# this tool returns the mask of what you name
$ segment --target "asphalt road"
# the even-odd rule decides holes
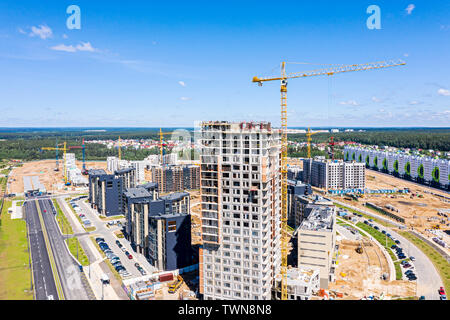
[[[415,266],[413,270],[417,277],[417,296],[425,296],[426,300],[440,300],[438,292],[439,287],[443,286],[443,284],[439,274],[430,260],[422,251],[409,241],[391,229],[375,222],[371,222],[381,229],[378,231],[386,230],[392,236],[400,241],[399,245],[403,250],[407,257],[414,256],[415,261],[409,263]],[[358,218],[358,221],[363,222],[366,218]],[[403,277],[406,270],[402,267]]]
[[[56,212],[51,200],[39,200],[39,203],[46,227],[56,264],[66,299],[71,300],[90,300],[95,298],[89,285],[83,278],[77,262],[70,254],[65,243],[64,238],[58,226],[55,216]]]
[[[27,224],[31,255],[34,286],[35,298],[37,300],[50,300],[48,299],[58,300],[58,296],[56,286],[54,280],[49,258],[45,243],[42,229],[38,215],[35,201],[28,201],[24,203],[25,220]]]

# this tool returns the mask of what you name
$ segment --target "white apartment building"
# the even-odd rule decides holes
[[[412,155],[405,152],[389,152],[370,147],[362,147],[346,146],[344,149],[344,155],[345,159],[355,159],[356,161],[364,163],[372,168],[376,166],[379,170],[386,169],[388,173],[393,174],[395,173],[402,177],[408,176],[415,180],[422,179],[426,183],[430,183],[434,181],[444,188],[448,188],[449,184],[450,165],[450,161],[445,159],[436,159],[431,157]]]
[[[147,162],[145,160],[141,161],[137,161],[119,160],[118,157],[112,156],[111,157],[107,157],[107,170],[111,173],[113,173],[118,170],[122,169],[131,168],[135,168],[135,185],[141,184],[145,182],[145,170]]]
[[[328,160],[317,157],[313,159],[303,159],[303,175],[304,181],[309,183],[314,186],[328,190],[347,189],[361,189],[365,188],[365,167],[364,163],[350,162],[345,162],[341,160]]]
[[[297,230],[298,248],[298,267],[303,268],[320,269],[320,287],[326,289],[330,281],[334,281],[334,261],[336,241],[336,215],[334,206],[314,206],[308,214]]]
[[[119,158],[114,156],[109,156],[111,157],[107,157],[107,169],[110,173],[114,173],[116,171],[120,169],[119,164]]]
[[[202,123],[201,134],[202,149],[201,156],[202,233],[202,246],[199,256],[200,293],[204,294],[204,299],[225,299],[270,300],[275,278],[279,273],[281,264],[280,233],[281,226],[280,175],[279,167],[280,155],[280,139],[277,130],[272,129],[270,123],[235,123],[212,121]]]

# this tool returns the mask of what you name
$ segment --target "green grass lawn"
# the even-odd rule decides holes
[[[26,223],[23,219],[11,220],[10,215],[6,212],[11,205],[11,201],[6,201],[1,214],[0,237],[0,300],[33,300],[33,292],[31,288],[31,271],[29,265],[29,256]]]
[[[89,265],[89,261],[79,241],[75,236],[74,238],[70,238],[65,240],[68,245],[70,251],[75,258],[77,258],[77,247],[78,249],[78,260],[83,266],[87,266]]]
[[[58,223],[60,228],[63,232],[65,234],[71,235],[73,232],[72,228],[67,218],[61,209],[59,205],[55,199],[52,199],[53,203],[56,209],[57,213],[56,219]]]
[[[389,238],[387,238],[387,247],[386,244],[386,236],[380,232],[369,226],[359,221],[356,225],[360,228],[368,233],[377,240],[380,244],[388,249],[390,249],[392,245],[396,245],[394,244],[396,243]]]
[[[442,281],[444,284],[446,292],[450,292],[450,265],[444,257],[437,251],[432,247],[425,242],[420,239],[409,232],[405,231],[398,232],[404,237],[409,240],[421,250],[432,262],[436,268],[441,277]]]
[[[396,280],[402,280],[402,275],[403,275],[400,263],[399,261],[395,262],[394,263],[396,275]]]

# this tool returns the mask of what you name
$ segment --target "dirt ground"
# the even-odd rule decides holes
[[[62,162],[59,163],[59,171],[54,171],[56,165],[54,160],[44,160],[40,161],[24,162],[22,167],[18,167],[13,169],[10,175],[10,193],[23,193],[23,176],[38,176],[40,181],[50,193],[63,188],[64,179],[63,178],[63,169]],[[88,161],[86,164],[87,169],[91,169],[95,168],[100,169],[106,169],[106,162],[96,161]],[[82,166],[82,161],[77,161],[77,165],[81,170]],[[72,190],[70,186],[66,190]]]
[[[366,171],[366,187],[370,189],[391,189],[396,188],[398,189],[409,188],[411,194],[399,195],[366,195],[358,201],[351,201],[344,198],[340,199],[342,201],[357,207],[364,209],[363,204],[368,201],[389,211],[385,206],[390,205],[397,209],[398,212],[390,211],[406,219],[407,225],[422,233],[430,235],[425,230],[439,224],[442,231],[446,230],[450,230],[450,218],[445,218],[437,214],[440,209],[450,209],[450,204],[443,201],[443,199],[427,192],[431,191],[435,193],[439,193],[448,196],[445,192],[441,192],[423,186],[419,186],[404,180],[382,174],[372,171]],[[411,196],[419,194],[424,197]]]
[[[343,300],[353,300],[372,295],[379,296],[383,293],[388,299],[395,296],[400,297],[405,297],[414,296],[415,292],[415,283],[407,281],[390,281],[381,280],[381,275],[385,273],[389,274],[387,262],[379,247],[365,239],[363,244],[364,251],[361,255],[356,252],[356,249],[360,243],[360,241],[343,240],[339,242],[339,252],[338,263],[336,271],[336,281],[329,286],[329,290],[343,293]]]

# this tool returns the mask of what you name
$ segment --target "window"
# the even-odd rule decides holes
[[[168,232],[175,232],[177,228],[176,227],[176,221],[169,221],[168,224]]]

